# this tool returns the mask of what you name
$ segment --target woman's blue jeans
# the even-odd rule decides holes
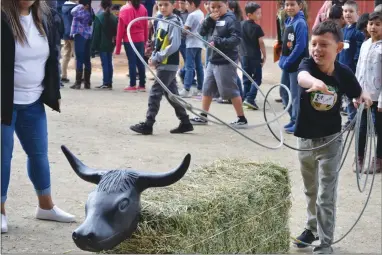
[[[74,36],[74,46],[76,58],[76,67],[77,71],[82,72],[84,65],[86,70],[91,70],[91,39],[86,39],[82,36],[78,34]]]
[[[1,203],[5,202],[7,198],[7,193],[10,181],[11,163],[14,145],[14,134],[15,132],[21,144],[23,149],[27,155],[27,167],[28,175],[33,184],[38,196],[51,194],[50,170],[48,158],[48,146],[47,123],[47,119],[44,106],[42,102],[39,99],[37,102],[27,105],[14,105],[13,111],[12,122],[10,126],[2,124],[1,129]]]

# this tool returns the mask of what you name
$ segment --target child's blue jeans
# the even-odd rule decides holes
[[[184,86],[187,90],[191,88],[193,82],[194,76],[195,71],[196,71],[197,79],[197,88],[198,90],[202,90],[203,83],[204,79],[204,73],[202,61],[201,56],[202,49],[200,48],[187,48],[186,51],[186,61],[185,65],[186,69],[184,80]]]
[[[112,52],[100,52],[100,57],[102,66],[103,76],[103,84],[106,85],[111,85],[113,81],[113,71],[112,56]]]
[[[289,89],[291,93],[292,98],[292,102],[291,106],[288,111],[291,118],[291,122],[295,123],[296,121],[299,109],[299,103],[300,91],[301,91],[297,82],[297,72],[289,73],[284,70],[282,72],[281,83],[287,86]],[[281,88],[280,91],[281,96],[283,104],[286,107],[288,103],[288,95],[287,91],[283,88]]]
[[[28,175],[33,184],[36,191],[37,195],[50,195],[51,193],[50,170],[48,158],[48,145],[47,120],[44,106],[42,102],[39,100],[34,103],[27,105],[14,105],[13,111],[12,122],[10,126],[2,124],[1,129],[1,203],[5,202],[7,198],[7,193],[10,180],[11,163],[14,144],[14,135],[15,131],[23,149],[27,155],[27,167]]]
[[[76,59],[76,67],[77,71],[82,72],[84,65],[86,70],[91,70],[91,41],[90,39],[86,39],[82,36],[78,34],[74,36],[74,44]]]
[[[179,74],[181,78],[183,83],[184,83],[185,76],[186,72],[186,44],[184,39],[184,41],[182,40],[181,46],[179,48],[180,53],[184,61],[184,64],[182,68],[180,69]],[[194,77],[193,80],[192,85],[196,85],[197,83]],[[195,72],[194,70],[194,75],[195,77]]]
[[[136,54],[131,46],[129,42],[125,42],[124,45],[125,50],[128,60],[130,79],[130,86],[135,88],[136,84],[136,70],[138,67],[139,77],[139,87],[145,88],[146,80],[145,68],[144,64],[139,60]],[[144,42],[134,42],[135,47],[143,58],[144,54]]]
[[[242,58],[242,67],[251,77],[257,84],[259,86],[261,85],[262,81],[262,68],[260,60],[255,59],[244,56]],[[244,99],[250,103],[254,103],[255,100],[257,95],[258,90],[254,84],[252,84],[250,80],[243,74],[244,95]]]

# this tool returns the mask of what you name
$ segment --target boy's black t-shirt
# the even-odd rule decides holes
[[[307,93],[305,88],[301,88],[300,107],[298,117],[296,123],[296,127],[294,135],[298,137],[310,139],[325,137],[337,133],[341,131],[341,121],[340,108],[342,95],[345,94],[350,98],[357,98],[362,94],[362,89],[351,69],[335,61],[335,68],[333,76],[330,76],[320,71],[313,58],[305,58],[299,66],[298,72],[306,71],[316,78],[322,81],[328,86],[329,90],[336,93],[333,95],[325,95],[320,92],[313,92]]]
[[[240,51],[243,57],[244,56],[249,57],[257,60],[261,60],[261,54],[259,42],[259,38],[263,37],[264,33],[260,25],[256,24],[254,21],[250,20],[246,20],[241,22],[241,28],[242,40],[240,46]]]

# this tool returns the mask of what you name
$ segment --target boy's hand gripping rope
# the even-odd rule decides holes
[[[148,69],[157,81],[168,94],[170,100],[180,105],[187,110],[199,117],[206,120],[200,113],[206,114],[214,119],[208,121],[218,125],[224,125],[250,141],[262,147],[270,149],[278,149],[284,146],[296,151],[313,151],[327,146],[341,137],[346,132],[348,132],[342,147],[342,160],[339,169],[336,171],[339,173],[349,152],[355,134],[356,137],[355,142],[355,151],[356,173],[357,187],[361,193],[365,190],[368,178],[367,173],[361,189],[360,182],[362,176],[361,171],[364,170],[366,164],[364,164],[363,169],[359,169],[358,163],[358,152],[359,130],[363,111],[365,106],[361,103],[356,116],[346,128],[342,130],[339,134],[330,141],[320,146],[309,149],[300,149],[289,145],[284,142],[284,138],[282,128],[280,128],[280,139],[271,129],[270,124],[277,121],[280,127],[279,119],[286,114],[291,106],[291,93],[288,87],[283,84],[279,84],[272,87],[265,95],[254,80],[240,67],[232,60],[217,48],[211,45],[199,35],[195,34],[172,22],[164,19],[149,17],[140,17],[131,21],[127,28],[127,35],[131,46],[139,59]],[[258,128],[266,125],[272,134],[280,143],[276,147],[271,147],[260,143],[249,137],[219,118],[208,112],[193,106],[178,95],[172,93],[162,81],[157,76],[140,54],[136,48],[132,40],[130,31],[133,24],[142,20],[155,20],[165,22],[178,28],[189,35],[194,36],[203,42],[208,47],[217,52],[245,75],[264,97],[263,115],[266,122],[261,124],[254,125],[250,125],[249,128]],[[283,87],[288,93],[288,104],[282,113],[277,115],[272,106],[268,100],[271,91],[279,86]],[[366,145],[368,142],[368,137],[371,137],[369,147],[376,158],[376,140],[374,127],[370,108],[367,111],[367,128]],[[332,244],[340,243],[354,228],[362,216],[368,204],[374,183],[376,171],[376,163],[374,159],[373,164],[373,176],[368,195],[364,206],[359,216],[348,232],[339,239],[333,242]],[[273,120],[267,121],[266,110],[267,103],[275,116]],[[321,245],[316,245],[305,243],[291,236],[294,241],[304,244],[308,246],[318,247]],[[355,129],[345,151],[346,145],[351,132],[351,128],[355,125]],[[367,169],[371,168],[371,158],[372,154],[370,152]],[[365,156],[367,151],[365,148]]]

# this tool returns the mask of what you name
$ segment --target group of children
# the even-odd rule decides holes
[[[241,62],[245,71],[255,79],[257,86],[261,84],[262,67],[266,59],[266,52],[262,38],[264,34],[260,26],[256,23],[261,17],[261,6],[251,1],[246,4],[245,11],[248,19],[241,22],[237,20],[235,13],[230,10],[228,1],[211,1],[208,6],[209,12],[205,18],[199,7],[201,2],[197,0],[187,0],[186,7],[188,14],[184,27],[193,33],[197,33],[201,36],[208,39],[210,45],[215,46],[236,63]],[[256,108],[255,100],[258,89],[244,76],[244,95],[238,82],[237,68],[215,51],[211,51],[208,55],[208,62],[205,73],[201,62],[201,52],[204,45],[199,39],[186,33],[185,43],[186,47],[184,88],[178,93],[183,97],[188,97],[193,93],[190,89],[195,72],[197,77],[198,90],[202,89],[202,109],[208,112],[213,99],[218,95],[223,99],[230,100],[236,112],[237,119],[230,124],[237,127],[244,126],[248,123],[243,110],[243,100],[246,105]],[[166,86],[176,95],[178,91],[172,91],[176,86],[176,73],[179,62],[179,53],[182,49],[182,33],[180,33],[180,46],[176,37],[171,36],[170,47],[159,46],[163,40],[163,30],[156,29],[157,35],[156,46],[151,58],[151,63],[156,67],[158,76],[162,76],[162,70],[174,71],[172,75],[166,74]],[[145,121],[130,127],[133,131],[143,134],[152,134],[156,115],[159,109],[159,100],[155,100],[156,91],[163,93],[168,96],[156,81],[150,93],[149,107]],[[172,133],[182,133],[192,131],[194,125],[208,124],[207,114],[202,113],[200,117],[189,118],[185,111],[178,108],[171,100],[170,102],[174,106],[177,116],[181,122],[179,127],[170,131]],[[157,1],[159,11],[163,18],[167,18],[162,12],[169,13],[168,17],[177,16],[174,12],[174,1]],[[173,59],[174,68],[170,68],[169,59]],[[177,29],[171,29],[171,33],[176,33]],[[178,48],[176,52],[167,50]],[[163,25],[159,20],[158,26]],[[178,24],[182,21],[178,19]],[[161,56],[158,60],[157,56]]]
[[[76,78],[74,84],[69,88],[76,89],[80,89],[83,81],[86,89],[91,89],[91,56],[95,56],[96,53],[100,56],[103,74],[103,81],[101,85],[95,88],[102,89],[112,89],[113,79],[113,53],[119,55],[123,44],[129,65],[130,83],[124,90],[130,92],[145,91],[146,78],[144,65],[138,59],[129,42],[126,29],[128,24],[135,18],[148,16],[148,11],[140,0],[132,0],[127,2],[120,10],[118,19],[112,12],[113,4],[112,0],[100,0],[100,9],[96,15],[92,8],[92,0],[68,0],[61,6],[61,13],[64,30],[62,37],[64,41],[62,67],[61,83],[68,83],[67,73],[68,63],[74,54],[76,61]],[[136,23],[132,27],[131,32],[132,40],[142,57],[148,41],[148,21],[141,21]],[[139,87],[136,86],[137,80],[139,80]],[[139,79],[136,76],[138,68]]]

